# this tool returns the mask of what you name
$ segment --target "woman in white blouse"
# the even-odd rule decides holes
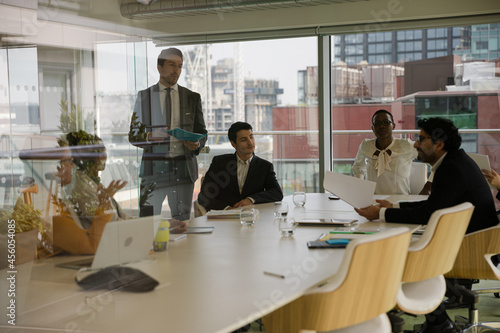
[[[372,130],[377,138],[373,139],[364,139],[360,146],[352,168],[352,172],[355,177],[362,178],[377,182],[375,194],[410,194],[410,175],[412,162],[417,156],[417,152],[413,145],[414,143],[408,139],[397,139],[392,136],[392,132],[395,127],[394,119],[391,113],[386,110],[377,110],[372,117]]]

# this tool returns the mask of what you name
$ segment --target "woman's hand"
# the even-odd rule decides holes
[[[500,190],[500,176],[496,171],[492,169],[491,172],[487,170],[483,169],[482,171],[487,181],[493,186],[499,190]]]

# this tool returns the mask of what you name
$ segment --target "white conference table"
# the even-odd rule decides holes
[[[118,291],[83,291],[74,281],[75,270],[54,267],[58,262],[67,261],[69,257],[55,257],[19,266],[17,275],[16,326],[7,325],[6,310],[6,270],[0,271],[1,309],[0,332],[34,332],[27,328],[37,328],[54,332],[174,332],[178,333],[211,332],[230,332],[265,315],[303,295],[305,291],[322,283],[337,272],[345,250],[308,249],[306,243],[317,238],[322,232],[329,231],[332,227],[298,227],[292,238],[282,238],[273,216],[273,203],[255,205],[260,212],[259,218],[253,226],[242,226],[238,220],[213,220],[202,217],[192,220],[189,226],[214,226],[213,234],[191,234],[185,239],[170,243],[167,252],[156,252],[147,259],[131,266],[139,268],[159,281],[159,285],[153,292],[137,293]],[[301,214],[305,211],[314,214],[327,212],[330,217],[359,219],[359,226],[374,228],[398,227],[400,224],[367,221],[354,212],[353,208],[341,200],[328,200],[328,194],[308,194],[305,208],[294,208],[290,195],[284,199],[290,206],[289,215]],[[264,274],[264,271],[285,275],[285,279]],[[403,199],[408,197],[394,197],[389,199]],[[359,238],[364,235],[351,235]]]

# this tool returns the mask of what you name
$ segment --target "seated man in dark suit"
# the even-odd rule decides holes
[[[275,174],[272,163],[259,157],[254,154],[255,142],[250,124],[242,122],[235,122],[228,131],[228,136],[232,145],[237,151],[233,154],[227,154],[214,157],[203,181],[198,199],[199,204],[207,210],[219,210],[229,208],[236,208],[248,205],[278,201],[282,200],[283,194]]]
[[[460,148],[461,140],[458,130],[450,120],[442,118],[419,119],[418,126],[421,130],[415,142],[419,160],[431,164],[434,176],[429,197],[423,201],[394,204],[386,200],[376,200],[380,204],[355,210],[361,215],[370,220],[380,219],[389,222],[416,224],[426,224],[434,211],[467,202],[472,203],[475,207],[466,233],[468,233],[498,225],[493,199],[487,183],[481,171],[475,162]],[[454,326],[446,313],[442,303],[435,311],[427,315],[423,333],[436,332],[442,333],[455,332]]]

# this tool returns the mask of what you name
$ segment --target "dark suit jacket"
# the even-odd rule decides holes
[[[236,154],[227,154],[214,157],[202,183],[201,190],[197,201],[208,210],[214,209],[219,210],[233,205],[243,199],[250,197],[255,200],[255,204],[279,201],[284,197],[280,186],[276,178],[272,163],[257,156],[254,156],[250,164],[246,180],[241,195],[239,191],[237,176],[237,163]]]
[[[424,201],[416,202],[401,203],[399,208],[390,208],[385,211],[385,221],[392,222],[415,224],[427,224],[430,217],[433,212],[439,209],[451,207],[466,202],[472,203],[475,207],[466,233],[468,233],[487,228],[498,224],[492,195],[484,176],[475,162],[462,149],[448,152],[441,164],[436,171],[431,189],[431,193],[428,199]]]
[[[497,193],[496,198],[498,200],[500,200],[500,189]],[[497,213],[497,215],[500,215],[500,210],[498,210]]]
[[[207,133],[203,117],[201,101],[200,95],[186,88],[179,86],[180,116],[180,127],[187,131],[203,134]],[[154,166],[158,161],[165,160],[163,151],[161,146],[165,147],[168,142],[154,143],[137,140],[137,132],[140,128],[134,127],[132,123],[129,134],[129,139],[131,144],[145,149],[142,157],[140,177],[152,177],[161,182],[162,180],[157,171],[159,166]],[[140,91],[134,107],[134,113],[138,116],[138,121],[146,126],[146,131],[151,132],[151,126],[166,126],[166,124],[152,123],[152,112],[161,112],[159,94],[159,85],[155,84],[147,89]],[[199,149],[193,152],[184,147],[183,148],[190,179],[194,183],[198,177],[198,169],[196,157],[208,138],[206,136],[199,141],[200,145]]]

